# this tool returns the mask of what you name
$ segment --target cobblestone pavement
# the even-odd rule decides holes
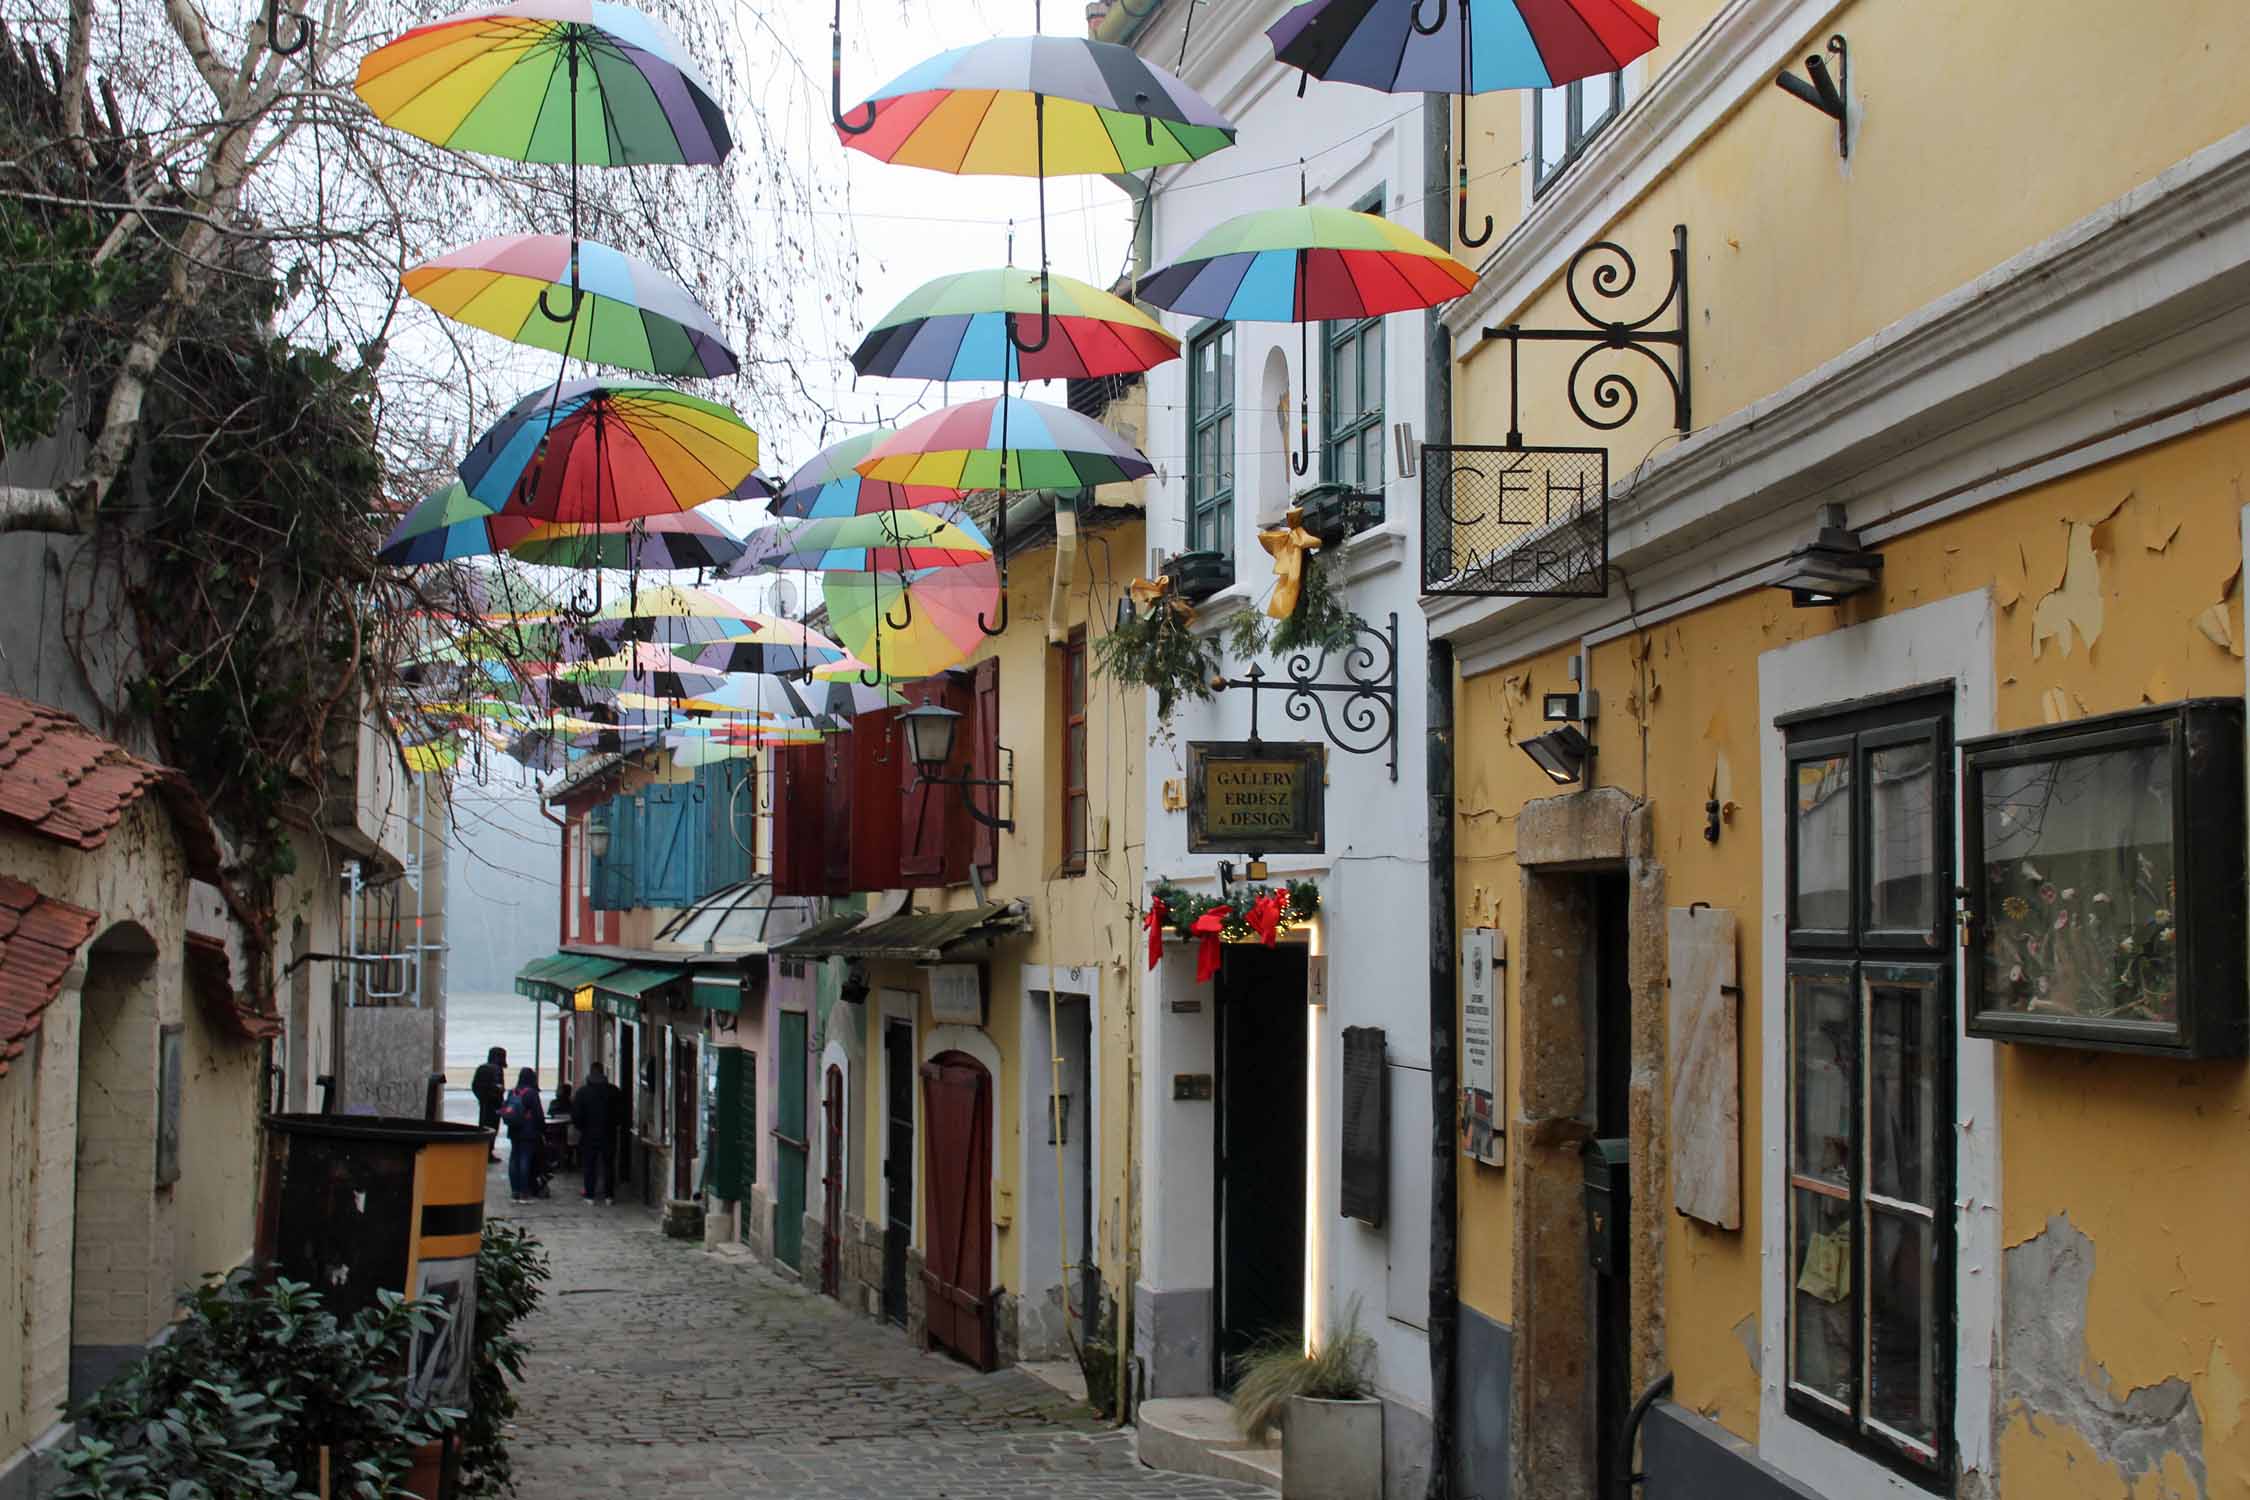
[[[555,1271],[541,1306],[522,1326],[530,1351],[512,1442],[519,1492],[529,1500],[611,1495],[693,1500],[1034,1496],[1068,1500],[1274,1498],[1264,1488],[1148,1470],[1137,1463],[1129,1434],[1111,1431],[1062,1394],[1020,1370],[985,1374],[910,1346],[902,1331],[863,1319],[746,1258],[662,1237],[654,1216],[636,1205],[588,1206],[561,1177],[552,1200],[512,1206],[503,1169],[488,1178],[488,1215],[524,1221],[547,1248]]]

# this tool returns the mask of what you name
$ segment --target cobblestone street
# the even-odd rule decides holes
[[[1096,1500],[1144,1496],[1191,1500],[1230,1496],[1272,1498],[1269,1489],[1147,1470],[1135,1460],[1130,1436],[1098,1423],[1067,1397],[1020,1370],[986,1374],[912,1348],[901,1331],[861,1319],[749,1260],[661,1237],[655,1217],[637,1205],[587,1206],[568,1175],[556,1179],[552,1201],[512,1206],[502,1168],[488,1178],[489,1215],[525,1221],[546,1247],[555,1270],[541,1307],[522,1328],[530,1353],[512,1445],[520,1493],[548,1500],[591,1495],[702,1497],[966,1497],[1001,1494]]]

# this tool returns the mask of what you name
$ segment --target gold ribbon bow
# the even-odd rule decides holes
[[[1192,605],[1184,600],[1171,597],[1175,581],[1170,575],[1155,579],[1137,578],[1128,584],[1128,593],[1137,612],[1145,617],[1152,615],[1166,602],[1182,623],[1192,622],[1195,613]]]
[[[1300,596],[1306,556],[1322,547],[1321,539],[1302,526],[1303,510],[1293,505],[1286,513],[1282,526],[1259,532],[1259,542],[1274,559],[1275,586],[1267,607],[1268,616],[1278,620],[1287,619],[1294,613]]]

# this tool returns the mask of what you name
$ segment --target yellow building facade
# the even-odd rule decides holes
[[[2065,770],[2098,733],[2190,736],[2177,705],[2207,698],[2240,767],[2245,469],[2250,463],[2250,111],[2237,84],[2250,39],[2229,7],[1984,6],[1688,0],[1664,8],[1662,48],[1591,91],[1470,103],[1471,157],[1470,220],[1496,219],[1479,290],[1447,311],[1453,438],[1426,458],[1427,491],[1468,519],[1467,482],[1533,460],[1507,453],[1514,403],[1524,444],[1607,449],[1606,552],[1578,572],[1579,597],[1429,594],[1424,605],[1455,663],[1456,931],[1493,960],[1494,1136],[1457,1160],[1461,1326],[1452,1405],[1464,1493],[1589,1496],[1639,1466],[1649,1496],[2211,1496],[2250,1493],[2241,1350],[2250,1345],[2250,1143],[2241,968],[2193,969],[2172,945],[2189,882],[2155,866],[2193,843],[2219,851],[2203,930],[2240,952],[2241,801],[2199,823],[2181,760],[2120,750],[2102,773]],[[1523,343],[1513,397],[1506,329],[1637,320],[1663,302],[1675,230],[1682,230],[1686,348],[1598,355],[1571,385],[1581,345]],[[2180,985],[2147,1015],[2207,1017],[2202,1046],[2113,1021],[2144,1016],[2134,959],[2161,940]],[[1773,85],[1813,54],[1843,87],[1845,128]],[[1824,522],[1856,551],[1831,603],[1798,600]],[[1478,546],[1426,499],[1427,545],[1452,561]],[[1639,406],[1612,431],[1587,425],[1625,410],[1594,387],[1609,369],[1633,379]],[[1564,781],[1520,747],[1559,730],[1566,757]],[[2051,795],[2027,832],[2017,789],[2043,775]],[[1631,256],[1635,284],[1597,281],[1605,251]],[[2116,887],[2036,878],[2053,870],[2107,868]],[[2149,888],[2148,933],[2119,918]],[[1682,425],[1661,360],[1691,397]]]

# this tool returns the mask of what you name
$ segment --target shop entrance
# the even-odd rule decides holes
[[[1306,1238],[1307,964],[1303,946],[1228,945],[1215,988],[1217,1058],[1215,1160],[1216,1200],[1214,1389],[1231,1389],[1240,1359],[1261,1342],[1302,1329]]]

